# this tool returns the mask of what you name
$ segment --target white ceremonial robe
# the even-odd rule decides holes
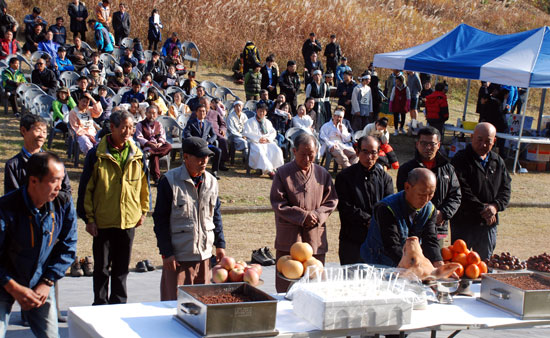
[[[342,131],[339,130],[334,124],[332,120],[325,123],[322,127],[320,131],[320,138],[323,143],[323,146],[321,150],[321,156],[334,145],[338,145],[341,149],[345,149],[353,151],[352,140],[351,134],[347,129],[345,125],[342,124]]]
[[[284,164],[283,154],[282,151],[275,142],[275,140],[277,133],[269,120],[265,119],[268,133],[266,134],[262,134],[260,125],[255,116],[246,121],[242,135],[249,139],[250,145],[249,166],[254,169],[259,169],[265,172],[269,172],[273,171]],[[259,141],[262,136],[268,139],[270,143],[260,144]]]

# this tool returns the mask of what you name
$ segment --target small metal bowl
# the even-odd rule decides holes
[[[438,298],[439,303],[444,304],[451,304],[453,301],[451,294],[457,291],[459,286],[460,282],[459,280],[447,278],[445,279],[437,280],[434,287],[436,292],[437,300]]]

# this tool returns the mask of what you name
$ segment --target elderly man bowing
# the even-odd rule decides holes
[[[324,263],[328,246],[325,221],[335,209],[338,201],[330,174],[323,168],[313,163],[316,157],[318,148],[315,138],[306,132],[300,134],[295,138],[293,152],[295,156],[295,160],[280,167],[275,175],[270,194],[270,200],[275,213],[276,229],[275,247],[276,251],[276,258],[289,254],[291,245],[297,242],[305,242],[310,244],[313,249],[314,257]],[[276,292],[285,292],[290,284],[277,276],[276,281]]]
[[[415,236],[420,239],[423,253],[432,263],[435,267],[443,265],[437,238],[436,225],[436,210],[431,201],[436,189],[436,175],[427,168],[416,168],[410,171],[405,186],[405,190],[389,196],[375,205],[367,237],[361,248],[361,256],[366,263],[390,266],[397,266],[402,257],[404,244],[408,237]]]

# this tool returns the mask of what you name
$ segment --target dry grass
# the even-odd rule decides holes
[[[485,1],[473,0],[360,0],[356,1],[338,0],[301,0],[295,1],[273,0],[248,1],[244,0],[206,0],[198,2],[191,0],[145,2],[134,0],[125,0],[132,16],[132,36],[139,36],[145,43],[150,13],[154,7],[158,9],[164,26],[163,37],[167,37],[172,31],[177,31],[182,39],[193,41],[201,48],[202,59],[212,65],[227,66],[238,56],[247,40],[254,40],[264,57],[273,52],[279,60],[295,59],[301,62],[301,45],[310,31],[316,32],[323,43],[327,44],[330,33],[337,34],[347,56],[351,58],[351,64],[354,69],[365,69],[375,53],[386,52],[409,47],[432,39],[453,28],[459,23],[463,22],[494,33],[511,33],[548,25],[550,16],[532,6],[528,0],[511,2],[489,0]],[[9,9],[22,24],[23,15],[30,13],[32,6],[40,6],[48,22],[54,22],[54,18],[59,15],[66,16],[67,1],[41,0],[24,0],[19,2],[11,1]],[[87,1],[90,17],[94,16],[93,9],[97,1]],[[118,10],[118,1],[112,1],[112,12]]]

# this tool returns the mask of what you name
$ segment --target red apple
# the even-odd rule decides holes
[[[233,269],[229,271],[229,280],[232,282],[241,282],[243,281],[244,271],[242,268],[233,268]]]
[[[247,267],[248,265],[245,261],[241,260],[240,260],[236,262],[236,264],[241,265],[243,269]]]
[[[259,284],[259,275],[255,269],[251,268],[244,272],[243,281],[248,283],[253,286],[255,286]]]
[[[228,271],[220,266],[220,267],[212,271],[212,279],[214,283],[223,283],[227,281],[228,277]]]
[[[245,270],[247,267],[247,265],[244,265],[238,262],[237,262],[234,267],[235,268],[241,269]]]
[[[263,271],[263,269],[261,265],[256,263],[253,264],[249,265],[248,269],[252,268],[252,269],[256,270],[256,271],[260,277]]]
[[[234,258],[228,256],[224,256],[221,260],[219,264],[220,265],[225,269],[229,271],[233,269],[234,268],[236,263]]]

